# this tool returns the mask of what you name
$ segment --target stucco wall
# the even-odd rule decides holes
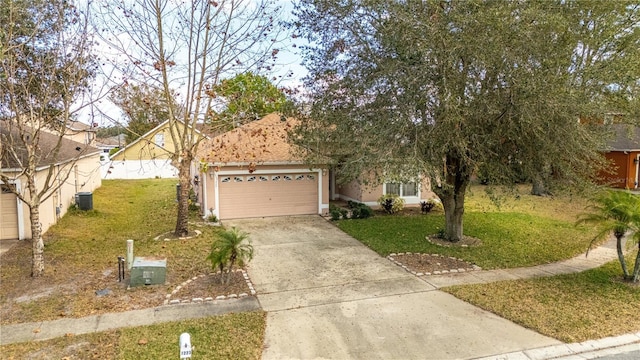
[[[75,203],[75,194],[79,192],[92,192],[96,189],[101,186],[99,153],[78,160],[73,168],[70,164],[56,166],[53,177],[57,183],[62,185],[57,190],[52,192],[50,197],[42,202],[40,206],[40,219],[43,233],[68,211],[68,208]],[[23,238],[30,239],[32,234],[30,222],[29,209],[23,201],[19,208]],[[36,184],[44,184],[47,174],[47,170],[40,170],[36,176]],[[26,195],[28,193],[26,178],[22,177],[16,180],[20,183],[21,192]],[[65,181],[64,176],[69,172],[69,176]]]
[[[640,156],[640,152],[634,152],[612,151],[604,154],[606,159],[612,164],[609,168],[609,172],[602,172],[598,175],[601,181],[605,185],[617,188],[623,188],[634,189],[638,187],[637,180],[638,182],[638,165],[633,161]]]
[[[164,126],[151,132],[146,136],[138,141],[131,143],[121,151],[113,155],[111,160],[142,160],[165,159],[169,159],[172,151],[174,151],[175,147],[167,126]],[[163,140],[161,144],[156,144],[156,135],[162,134]]]

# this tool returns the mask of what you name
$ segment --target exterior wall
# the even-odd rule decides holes
[[[78,160],[72,169],[69,164],[56,166],[54,173],[54,178],[62,185],[47,199],[40,204],[40,219],[43,233],[60,218],[66,213],[69,207],[75,203],[75,194],[79,192],[91,192],[101,186],[99,153]],[[19,230],[21,239],[31,239],[31,232],[29,209],[25,202],[19,201]],[[45,182],[48,170],[45,169],[38,172],[36,176],[36,184],[41,184]],[[27,194],[27,183],[25,177],[16,179],[23,194]],[[64,177],[70,170],[69,176],[65,181]]]
[[[165,159],[169,159],[171,154],[175,149],[175,147],[169,131],[168,124],[149,133],[142,139],[128,145],[122,151],[115,154],[110,158],[113,160],[142,160]],[[163,140],[163,144],[156,144],[156,135],[159,135],[162,134]]]
[[[369,185],[361,184],[361,180],[354,180],[346,184],[336,186],[336,192],[339,198],[343,200],[350,200],[364,203],[370,206],[378,206],[378,200],[385,192],[385,188],[384,184],[376,184],[372,178]],[[438,197],[431,191],[430,179],[425,177],[421,178],[419,193],[419,198],[415,198],[410,201],[407,201],[407,205],[416,204],[420,202]]]
[[[633,160],[637,160],[640,156],[640,151],[631,151],[627,152],[617,151],[613,151],[604,154],[606,159],[613,165],[610,168],[610,173],[602,172],[599,176],[600,181],[605,185],[617,188],[633,189],[638,188],[639,164]]]
[[[170,159],[156,159],[154,160],[109,160],[101,162],[101,175],[103,179],[141,179],[164,178],[178,178],[178,169],[172,165]]]

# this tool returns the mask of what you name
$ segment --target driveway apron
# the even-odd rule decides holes
[[[249,263],[248,271],[263,309],[268,312],[263,359],[468,359],[557,344],[557,340],[543,336],[478,308],[440,291],[388,261],[319,216],[297,216],[225,221],[226,226],[234,226],[249,233],[254,249],[254,259]]]

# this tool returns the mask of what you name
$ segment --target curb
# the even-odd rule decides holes
[[[552,359],[561,360],[569,360],[592,359],[608,355],[613,355],[630,351],[640,351],[640,332],[637,332],[618,336],[586,341],[578,343],[572,343],[555,345],[539,348],[525,350],[479,358],[473,358],[473,360],[548,360]]]

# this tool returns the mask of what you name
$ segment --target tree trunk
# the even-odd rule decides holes
[[[639,282],[640,280],[640,240],[638,243],[638,250],[635,262],[633,276],[632,282]]]
[[[42,227],[39,218],[39,209],[40,201],[35,184],[35,179],[30,178],[27,180],[30,193],[29,206],[30,221],[32,237],[32,268],[31,277],[41,277],[44,273],[44,244],[42,234]]]
[[[549,193],[546,187],[543,179],[539,176],[535,176],[533,180],[532,181],[532,187],[531,194],[537,196],[545,196],[549,195]]]
[[[627,280],[630,278],[629,275],[626,264],[624,254],[622,247],[622,240],[623,236],[617,236],[616,234],[616,238],[617,242],[616,245],[618,258],[622,268],[623,272],[624,279]]]
[[[191,170],[190,165],[191,161],[191,157],[183,157],[179,163],[179,179],[180,189],[178,201],[178,211],[176,225],[174,235],[179,237],[188,236],[189,205],[189,195],[191,187],[191,183],[190,179],[191,175]]]
[[[462,163],[461,158],[447,154],[444,178],[446,184],[441,188],[434,190],[442,201],[445,214],[445,228],[444,239],[453,242],[461,241],[463,237],[463,225],[464,205],[466,192],[470,179],[470,174],[469,167]]]

